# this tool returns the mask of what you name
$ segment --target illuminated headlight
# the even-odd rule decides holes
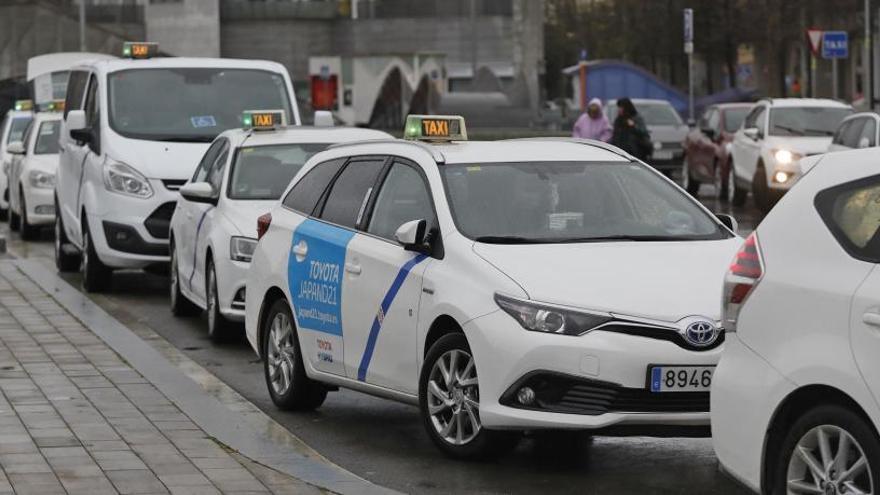
[[[241,237],[232,237],[230,243],[230,258],[235,261],[250,262],[252,259],[253,254],[257,245],[257,240],[251,238]]]
[[[653,141],[653,146],[654,150],[661,150],[663,146],[661,142],[657,141],[655,141],[654,143]]]
[[[793,175],[793,174],[783,171],[777,171],[774,175],[774,181],[781,184],[787,182]]]
[[[777,164],[782,165],[787,165],[802,158],[802,155],[790,151],[785,149],[779,149],[773,151],[773,156]]]
[[[145,199],[149,198],[153,195],[153,191],[147,179],[140,173],[130,166],[117,162],[111,162],[104,165],[104,181],[106,189],[110,191],[129,196]]]
[[[43,189],[51,189],[55,187],[56,179],[54,174],[36,170],[31,170],[28,175],[28,181],[32,187]]]
[[[495,300],[499,307],[514,318],[524,329],[532,331],[576,336],[584,334],[612,319],[609,314],[591,313],[560,308],[555,306],[528,301],[495,294]]]

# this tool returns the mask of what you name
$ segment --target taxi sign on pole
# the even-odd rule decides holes
[[[283,127],[287,125],[285,112],[282,110],[248,110],[243,113],[242,120],[242,127],[247,129],[262,130],[268,130],[275,129],[279,127]]]
[[[123,46],[123,56],[127,58],[138,59],[146,59],[158,55],[158,43],[152,42],[125,42]]]
[[[822,36],[821,49],[822,57],[826,59],[831,59],[848,58],[848,33],[845,31],[824,31]]]
[[[28,111],[33,109],[33,101],[29,99],[19,100],[15,101],[14,108],[17,111]]]
[[[410,140],[433,141],[447,142],[450,141],[463,141],[467,140],[466,128],[464,118],[460,116],[440,115],[408,115],[405,126],[404,139]]]

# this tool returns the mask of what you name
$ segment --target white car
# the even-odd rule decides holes
[[[741,206],[746,202],[748,191],[752,191],[756,204],[760,210],[766,213],[792,186],[804,172],[799,166],[799,161],[806,156],[825,153],[831,143],[833,134],[842,120],[854,111],[850,105],[828,99],[774,98],[760,100],[746,117],[740,129],[736,132],[731,147],[731,167],[734,179],[734,188],[732,202],[735,206]]]
[[[9,221],[11,230],[20,230],[23,239],[29,240],[38,237],[41,227],[54,224],[55,218],[54,189],[59,159],[59,136],[62,114],[53,112],[38,112],[34,117],[25,135],[20,147],[14,147],[21,153],[13,159],[8,170],[9,194]]]
[[[835,133],[828,151],[830,152],[873,147],[877,146],[880,141],[880,114],[873,112],[862,112],[851,115],[843,120],[838,127]]]
[[[4,220],[8,212],[8,183],[7,172],[12,160],[12,155],[9,151],[10,144],[22,141],[25,132],[33,116],[31,101],[20,100],[15,102],[15,107],[7,112],[0,126],[0,172],[0,215]]]
[[[463,458],[488,455],[516,443],[517,431],[537,429],[586,429],[601,433],[708,435],[708,389],[723,339],[718,302],[725,265],[741,242],[721,221],[658,172],[608,144],[560,138],[467,143],[461,118],[409,116],[405,133],[409,139],[456,139],[435,144],[400,140],[335,146],[314,156],[297,175],[281,202],[259,220],[258,241],[247,280],[245,327],[250,344],[262,356],[270,397],[280,408],[311,409],[321,405],[329,389],[341,386],[419,406],[429,436],[444,453]]]
[[[246,110],[284,108],[287,123],[299,124],[300,120],[289,75],[280,63],[255,60],[162,57],[158,58],[93,61],[71,69],[61,139],[62,153],[57,182],[58,218],[56,228],[56,264],[62,272],[82,267],[84,288],[88,291],[101,290],[108,284],[113,268],[146,268],[167,266],[169,227],[180,187],[189,179],[210,144],[222,131],[241,126],[241,115]],[[149,56],[155,45],[126,44],[124,50],[131,56]]]
[[[767,216],[738,253],[726,278],[724,325],[728,333],[722,358],[714,377],[711,396],[712,430],[715,450],[725,470],[755,490],[764,493],[867,494],[880,492],[880,359],[880,151],[860,150],[825,155]]]
[[[204,308],[207,312],[209,337],[221,339],[231,323],[244,321],[246,275],[256,241],[257,218],[271,209],[278,200],[295,174],[312,155],[337,142],[373,139],[391,139],[388,133],[366,129],[295,126],[276,130],[235,129],[222,133],[207,151],[190,182],[183,186],[171,223],[171,275],[170,279],[171,309],[177,315],[191,314]]]

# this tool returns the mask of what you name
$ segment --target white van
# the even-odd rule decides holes
[[[57,180],[56,265],[60,271],[72,271],[81,266],[85,291],[98,291],[107,286],[113,268],[145,268],[168,263],[169,224],[180,188],[190,177],[211,142],[221,131],[241,126],[240,117],[246,109],[283,109],[290,124],[301,124],[289,74],[283,65],[267,61],[202,58],[150,57],[156,50],[155,44],[125,44],[124,53],[129,59],[85,63],[71,70],[61,134],[61,156]]]

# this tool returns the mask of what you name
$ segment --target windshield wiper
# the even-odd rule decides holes
[[[792,127],[781,125],[773,125],[774,128],[783,130],[799,136],[804,136],[805,132],[805,130],[800,129]]]
[[[530,238],[515,236],[481,236],[474,239],[477,242],[492,244],[528,244],[543,243],[548,241],[542,239]]]
[[[831,131],[823,129],[817,129],[808,128],[804,129],[805,134],[806,133],[816,133],[825,136],[833,136],[834,132],[835,131]]]
[[[215,137],[207,136],[163,136],[152,139],[156,141],[167,142],[188,142],[209,143],[213,141]]]
[[[584,237],[559,239],[555,242],[566,243],[581,243],[598,242],[621,241],[646,242],[655,241],[671,241],[692,240],[686,237],[666,235],[610,235],[606,236]]]

